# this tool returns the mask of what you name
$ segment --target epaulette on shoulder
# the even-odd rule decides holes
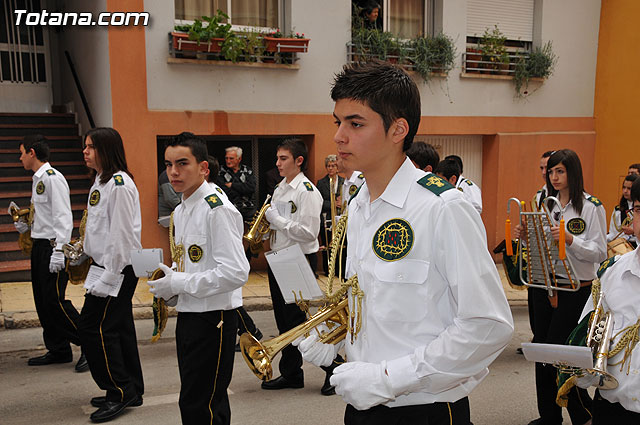
[[[113,176],[115,183],[116,186],[121,186],[125,184],[123,177],[119,174],[116,174]]]
[[[56,174],[54,170],[52,169],[48,169],[47,171],[46,169],[46,173],[51,176]]]
[[[313,187],[311,183],[309,182],[303,182],[303,184],[307,191],[313,191]]]
[[[465,179],[465,183],[470,186],[473,186],[473,183],[469,180],[467,179],[466,181]]]
[[[211,194],[204,198],[205,200],[209,205],[211,209],[212,209],[219,206],[223,204],[222,200],[215,194]]]
[[[616,211],[620,211],[620,206],[618,205],[616,205],[614,209]]]
[[[589,198],[586,198],[597,207],[602,205],[602,203],[599,199],[594,196],[590,196]]]
[[[618,260],[619,256],[614,256],[609,258],[602,262],[597,272],[597,278],[601,278],[605,271],[610,267]]]
[[[364,179],[364,177],[363,173],[360,173],[358,176],[359,179]]]
[[[444,192],[455,187],[449,183],[449,182],[434,174],[428,174],[417,181],[417,183],[433,192],[435,194],[439,196]]]

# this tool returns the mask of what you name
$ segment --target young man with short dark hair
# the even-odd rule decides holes
[[[635,164],[631,164],[628,168],[628,174],[631,174],[640,175],[640,163],[633,163]]]
[[[474,207],[480,215],[482,212],[482,196],[480,187],[475,183],[462,175],[463,171],[463,163],[461,158],[457,155],[448,155],[444,160],[453,160],[457,162],[460,170],[459,176],[457,179],[455,186],[463,191],[467,199]]]
[[[208,174],[208,154],[205,142],[197,137],[185,138],[173,138],[165,148],[165,164],[170,181],[176,191],[182,193],[182,202],[174,211],[175,244],[180,257],[177,261],[177,271],[160,263],[166,277],[148,282],[155,297],[175,301],[178,318],[176,329],[176,345],[181,384],[179,403],[183,423],[231,424],[231,412],[227,391],[232,375],[238,316],[234,310],[242,305],[242,287],[248,279],[249,267],[242,244],[243,226],[242,216],[227,197],[212,189],[206,178]]]
[[[484,228],[478,214],[454,187],[437,176],[417,169],[405,155],[412,142],[420,120],[420,97],[416,84],[403,70],[385,62],[347,64],[336,77],[331,94],[335,103],[334,114],[337,130],[334,137],[338,153],[350,167],[362,171],[366,181],[349,203],[347,232],[348,246],[347,277],[357,276],[359,284],[350,288],[349,310],[361,328],[347,334],[344,344],[348,361],[335,369],[331,382],[346,402],[345,424],[388,424],[393,423],[470,424],[468,395],[488,374],[488,366],[501,352],[509,341],[513,330],[511,314],[495,265],[487,250]],[[299,348],[305,358],[323,365],[334,358],[338,347],[317,342],[312,335],[300,343]]]
[[[298,243],[314,271],[317,264],[318,236],[323,198],[319,191],[303,173],[306,168],[308,155],[306,146],[302,140],[292,138],[283,140],[278,146],[276,166],[282,179],[276,186],[271,203],[265,214],[270,224],[271,233],[270,248],[275,251]],[[279,363],[280,376],[272,380],[262,382],[262,389],[277,390],[285,388],[302,388],[304,384],[301,355],[295,346],[290,345],[282,350],[282,356]],[[275,277],[269,267],[268,271],[269,285],[278,330],[281,334],[306,321],[306,314],[294,303],[286,304]],[[335,393],[329,381],[334,365],[328,364],[325,368],[325,381],[321,389],[322,395],[331,395]]]
[[[452,185],[455,186],[460,176],[460,169],[458,164],[455,160],[449,159],[445,159],[438,164],[433,172],[433,173],[446,180]],[[462,191],[464,189],[459,189]]]
[[[70,241],[73,225],[69,186],[63,175],[49,164],[49,145],[42,135],[25,136],[20,145],[20,159],[25,169],[34,171],[31,201],[33,210],[32,215],[32,223],[28,224],[20,221],[15,223],[16,228],[21,234],[30,229],[33,242],[31,254],[31,271],[34,300],[39,320],[43,329],[43,337],[47,353],[41,356],[30,358],[27,363],[32,366],[72,362],[72,353],[69,342],[80,345],[80,339],[77,328],[79,314],[71,302],[64,297],[68,280],[62,246]],[[79,372],[88,370],[88,365],[83,354],[74,368]]]
[[[427,172],[433,172],[440,161],[439,155],[436,149],[431,144],[419,141],[418,142],[414,142],[406,153],[416,167]]]

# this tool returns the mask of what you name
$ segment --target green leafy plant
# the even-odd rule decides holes
[[[410,41],[413,52],[409,57],[414,64],[416,72],[418,72],[425,82],[429,82],[431,77],[434,72],[438,72],[446,74],[453,69],[456,55],[456,49],[452,39],[446,35],[441,33],[433,37],[420,36]]]
[[[496,24],[492,30],[486,29],[479,41],[478,46],[481,52],[483,61],[488,63],[481,64],[481,68],[498,69],[500,68],[500,64],[509,64],[509,56],[505,45],[507,38],[499,29]]]
[[[238,62],[239,58],[245,53],[246,43],[245,39],[236,35],[235,33],[229,31],[226,35],[224,40],[222,44],[221,53],[227,61],[229,60],[235,63]]]
[[[552,75],[557,61],[557,56],[553,51],[552,42],[548,41],[544,46],[535,48],[528,56],[521,55],[516,65],[513,79],[516,92],[516,97],[522,98],[527,96],[532,93],[528,89],[531,78],[547,78]]]
[[[244,38],[246,44],[244,49],[245,51],[245,60],[251,62],[257,61],[259,57],[263,56],[265,51],[265,47],[262,38],[262,34],[253,31],[251,32],[243,33],[242,35]]]
[[[227,23],[223,23],[223,21],[228,20],[230,17],[219,9],[218,8],[216,15],[210,17],[206,16],[202,16],[202,19],[195,19],[193,24],[188,28],[189,39],[200,42],[207,42],[212,38],[225,38],[231,31],[231,24]]]

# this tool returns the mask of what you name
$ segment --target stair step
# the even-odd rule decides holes
[[[16,239],[18,234],[16,230],[14,225],[11,223],[7,224],[0,224],[0,233],[3,233],[16,232]],[[79,226],[81,222],[81,220],[74,220],[73,224],[74,228],[74,229],[79,228]]]
[[[7,199],[26,198],[30,198],[32,191],[20,191],[18,192],[0,192],[0,199]],[[71,196],[75,195],[88,194],[89,192],[88,188],[86,189],[79,188],[77,189],[70,189],[70,194]]]
[[[49,153],[74,153],[78,152],[80,153],[82,152],[82,148],[51,148]],[[19,155],[18,151],[14,149],[6,149],[2,148],[1,150],[0,148],[0,155]]]
[[[0,114],[0,124],[33,124],[38,123],[43,124],[47,123],[56,124],[75,124],[75,115],[66,113],[4,113],[4,112]]]
[[[58,161],[50,163],[55,168],[65,166],[84,166],[86,162],[82,161]],[[21,168],[23,167],[21,162],[6,163],[0,162],[0,168]]]
[[[30,259],[24,260],[17,260],[0,262],[0,273],[4,273],[18,271],[25,271],[30,270]]]

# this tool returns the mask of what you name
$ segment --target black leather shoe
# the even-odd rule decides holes
[[[327,373],[325,377],[325,380],[323,385],[321,389],[321,394],[327,396],[335,395],[336,394],[335,389],[335,387],[330,384],[330,378],[332,375],[332,373]]]
[[[79,373],[89,370],[89,366],[85,356],[83,352],[75,366],[75,371]]]
[[[98,397],[93,397],[90,402],[90,404],[94,407],[99,408],[103,406],[106,402],[106,396],[96,396]],[[128,405],[131,407],[138,407],[142,405],[143,404],[143,400],[142,396],[138,396]]]
[[[291,381],[281,376],[279,377],[269,381],[263,381],[261,385],[261,389],[272,390],[276,390],[288,388],[304,388],[304,380]]]
[[[62,356],[56,355],[50,352],[48,352],[41,356],[34,357],[29,359],[27,364],[30,366],[39,366],[52,364],[63,363],[67,363],[72,362],[72,354]]]
[[[131,405],[131,404],[138,398],[134,397],[127,401],[121,403],[117,402],[105,401],[103,405],[98,408],[95,412],[90,415],[91,422],[97,423],[106,422],[116,418],[123,412],[125,408]]]
[[[523,348],[519,347],[516,349],[516,353],[522,355],[524,354],[522,349]]]

